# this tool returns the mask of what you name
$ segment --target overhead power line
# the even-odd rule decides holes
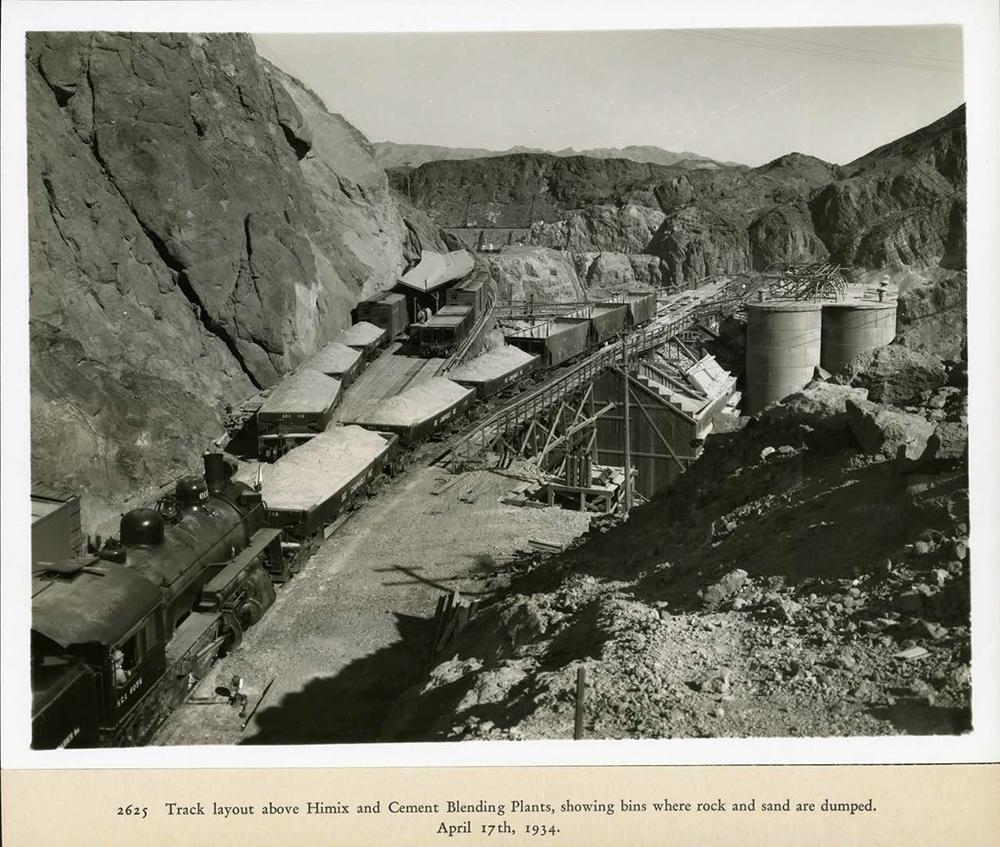
[[[855,47],[835,43],[792,38],[785,36],[762,32],[758,30],[727,30],[724,32],[740,37],[748,37],[759,38],[784,43],[817,46],[828,50],[843,51],[851,53],[872,54],[897,59],[924,61],[961,65],[960,59],[910,54]]]
[[[905,62],[859,56],[853,56],[835,52],[814,50],[759,41],[755,41],[748,37],[735,37],[712,32],[685,30],[674,30],[680,34],[725,43],[739,44],[760,49],[858,63],[890,67],[897,67],[946,73],[961,73],[961,67],[947,67],[911,62]]]

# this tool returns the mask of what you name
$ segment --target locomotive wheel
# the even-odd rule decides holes
[[[258,599],[254,598],[249,598],[240,606],[236,616],[239,624],[243,630],[247,629],[261,619],[263,612],[262,605]]]
[[[222,624],[222,634],[225,639],[220,648],[220,655],[228,654],[239,647],[243,641],[244,630],[236,616],[227,613],[224,617]]]

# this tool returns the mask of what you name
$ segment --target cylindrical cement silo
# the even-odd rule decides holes
[[[801,389],[813,378],[816,366],[820,364],[821,342],[821,307],[820,303],[791,301],[747,303],[748,320],[746,348],[746,413],[755,414],[767,406]]]
[[[836,374],[857,354],[888,344],[894,339],[896,332],[896,302],[860,302],[856,301],[823,305],[821,366],[832,374]]]

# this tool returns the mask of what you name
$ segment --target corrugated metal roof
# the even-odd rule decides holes
[[[470,253],[464,249],[444,254],[422,250],[420,262],[400,278],[401,284],[419,291],[428,292],[436,289],[452,281],[467,275],[473,270],[474,262]]]

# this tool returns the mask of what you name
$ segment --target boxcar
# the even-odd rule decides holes
[[[553,321],[535,326],[517,333],[505,336],[508,343],[525,351],[540,356],[543,367],[552,367],[569,360],[582,353],[587,349],[591,322],[587,319],[558,318]]]
[[[482,313],[485,305],[486,286],[483,278],[462,281],[446,291],[446,305],[452,305],[471,306],[477,316]]]
[[[370,300],[358,302],[357,313],[358,321],[365,321],[386,329],[388,341],[392,339],[405,330],[409,322],[406,298],[402,293],[388,292]]]

